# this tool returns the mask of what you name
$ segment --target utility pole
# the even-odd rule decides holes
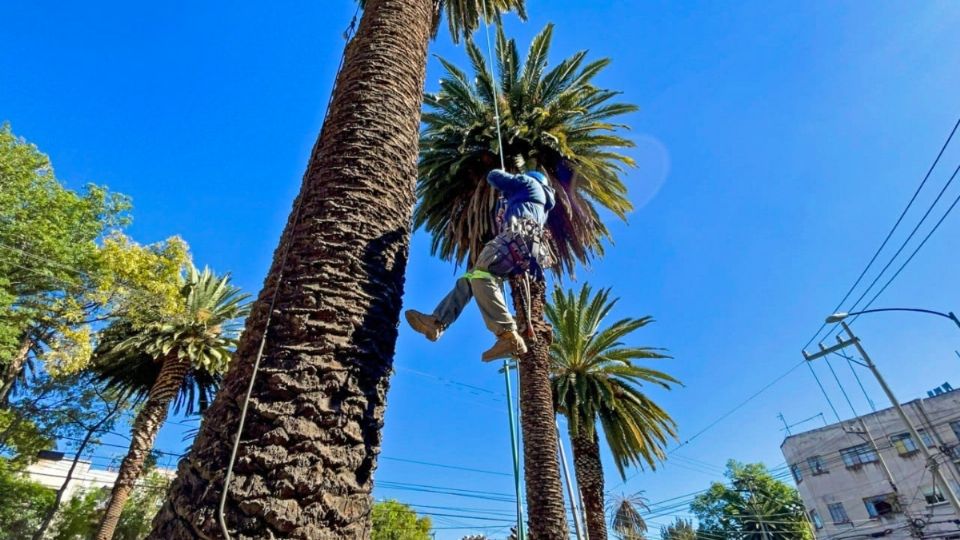
[[[566,486],[570,500],[576,537],[579,540],[584,540],[584,535],[583,526],[581,522],[581,516],[577,505],[578,498],[573,487],[567,461],[562,438],[560,435],[560,428],[558,420],[555,420],[556,430],[557,428],[559,454],[566,482]]]
[[[522,484],[520,472],[519,449],[519,435],[517,431],[513,408],[513,401],[511,387],[511,380],[510,371],[512,367],[510,359],[505,359],[503,368],[499,371],[504,374],[506,388],[507,402],[507,406],[514,474],[517,521],[517,536],[518,540],[525,540],[525,526],[523,516],[522,491]]]
[[[921,450],[930,470],[935,482],[943,486],[946,497],[956,513],[960,514],[960,501],[940,469],[937,461],[923,442],[913,422],[909,419],[900,403],[897,399],[874,363],[862,346],[859,339],[845,322],[841,321],[842,326],[849,339],[845,342],[839,339],[838,345],[847,346],[853,344],[866,364],[867,368],[871,370],[884,392],[913,437]]]
[[[856,433],[864,437],[873,451],[894,493],[899,493],[899,491],[891,471],[882,453],[866,423],[863,416],[857,416],[857,421],[863,433]],[[825,348],[821,343],[819,352],[811,355],[803,351],[803,355],[808,362],[819,358],[824,357],[833,352],[841,349],[850,343]],[[848,400],[848,404],[853,411],[852,403]],[[841,429],[844,429],[841,422]]]

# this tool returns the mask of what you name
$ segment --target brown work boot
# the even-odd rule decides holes
[[[527,348],[521,336],[515,331],[506,331],[497,335],[497,340],[493,346],[482,354],[482,361],[486,362],[511,357],[518,357],[527,352]]]
[[[405,317],[410,326],[417,332],[422,334],[429,340],[433,342],[437,341],[443,332],[443,326],[437,318],[431,315],[427,315],[412,309],[405,311]]]

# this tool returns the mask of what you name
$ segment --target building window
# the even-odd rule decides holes
[[[955,435],[959,440],[960,438],[960,421],[954,421],[956,422],[951,422],[950,425]]]
[[[933,505],[945,502],[945,498],[942,492],[942,490],[937,487],[931,487],[929,488],[925,488],[923,492],[926,501],[928,505]]]
[[[895,494],[887,494],[864,499],[864,503],[870,517],[877,518],[884,516],[889,516],[900,511],[897,503]]]
[[[828,510],[830,513],[832,520],[834,524],[844,524],[849,522],[849,518],[842,503],[834,503],[828,505]]]
[[[791,467],[791,471],[795,480],[799,484],[802,480],[802,475],[800,466],[797,464],[793,464]]]
[[[935,448],[936,444],[933,438],[930,433],[923,429],[919,429],[918,432],[924,445],[928,448]]]
[[[840,453],[847,468],[854,468],[866,463],[876,462],[878,458],[876,453],[869,444],[862,444],[850,448],[842,449]]]
[[[823,528],[823,522],[819,515],[818,511],[815,509],[810,511],[810,517],[816,529],[819,530]]]
[[[909,433],[902,433],[891,437],[890,439],[893,446],[897,451],[899,455],[903,456],[910,455],[918,451],[917,445]]]
[[[807,459],[807,463],[809,467],[812,474],[817,475],[822,474],[828,472],[824,465],[824,463],[821,456],[814,456]]]

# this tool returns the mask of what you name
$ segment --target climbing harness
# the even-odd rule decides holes
[[[292,241],[288,238],[282,252],[280,263],[269,306],[263,326],[257,353],[254,360],[248,384],[241,407],[240,417],[231,450],[217,511],[218,524],[226,540],[232,540],[225,519],[225,507],[247,414],[249,404],[265,347],[267,337],[279,292],[282,283]],[[346,42],[339,63],[334,80],[335,84],[343,67],[348,46],[354,34],[362,6],[358,5],[353,17],[343,35]],[[302,193],[297,199],[294,211],[294,218],[290,226],[291,233],[299,225],[303,203]],[[317,147],[323,138],[327,118],[325,116],[320,135],[316,141]],[[334,86],[326,110],[328,115],[336,90]]]

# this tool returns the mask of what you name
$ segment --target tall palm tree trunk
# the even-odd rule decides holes
[[[588,434],[586,425],[581,427],[576,434],[570,431],[574,460],[575,473],[584,506],[588,536],[589,540],[606,540],[608,536],[605,515],[604,492],[604,481],[597,429]]]
[[[348,46],[326,121],[307,168],[295,210],[291,216],[220,393],[207,412],[190,455],[180,463],[178,475],[154,524],[150,539],[221,538],[217,510],[241,408],[274,291],[278,291],[232,481],[229,487],[225,520],[236,538],[364,538],[369,536],[372,483],[380,447],[386,395],[393,360],[411,230],[420,112],[434,0],[368,0],[356,35]],[[278,278],[286,249],[290,248],[279,287]]]
[[[520,359],[520,398],[529,534],[530,540],[567,540],[568,536],[558,456],[558,440],[550,378],[549,348],[552,338],[552,331],[545,320],[544,309],[546,302],[546,283],[541,281],[530,279],[530,303],[529,310],[534,330],[532,338],[524,330],[527,324],[526,303],[522,278],[513,278],[511,282],[512,296],[519,326],[529,349]]]
[[[173,354],[164,360],[159,375],[151,388],[146,402],[133,423],[131,444],[127,454],[122,461],[106,510],[101,520],[95,540],[111,540],[113,536],[124,506],[142,472],[143,466],[154,445],[156,437],[167,416],[170,404],[176,396],[191,367],[189,361],[179,359]]]
[[[21,339],[20,344],[15,354],[8,364],[3,369],[2,380],[0,380],[0,410],[9,407],[9,401],[13,388],[25,365],[31,349],[34,343],[29,334],[25,334]]]

